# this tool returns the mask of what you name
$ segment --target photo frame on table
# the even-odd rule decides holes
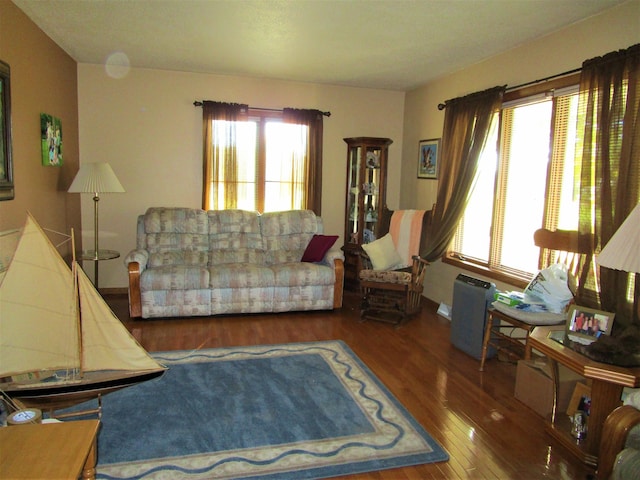
[[[594,341],[602,335],[610,335],[615,317],[615,313],[602,311],[591,308],[573,305],[569,308],[567,323],[567,333],[573,334],[591,341]]]
[[[11,104],[10,81],[10,68],[8,64],[0,60],[0,200],[12,200],[15,196],[15,192],[13,180],[12,146],[11,129]]]
[[[417,177],[423,179],[437,179],[439,161],[440,139],[432,139],[420,140],[419,145],[419,152]]]
[[[576,383],[575,387],[566,412],[568,416],[573,417],[578,410],[581,403],[584,405],[590,405],[591,393],[591,388],[587,385],[583,383]]]

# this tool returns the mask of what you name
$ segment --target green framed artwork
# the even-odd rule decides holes
[[[47,166],[61,166],[63,163],[62,138],[62,125],[60,119],[47,114],[40,114],[41,132],[42,165]]]

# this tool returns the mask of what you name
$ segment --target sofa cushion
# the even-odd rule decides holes
[[[205,251],[173,250],[152,253],[149,257],[148,266],[151,267],[156,267],[177,265],[194,266],[207,266],[209,254]]]
[[[209,230],[207,212],[203,210],[187,208],[153,207],[147,210],[144,217],[144,228],[146,233],[193,233],[207,235]]]
[[[304,262],[298,262],[294,263],[278,264],[270,266],[274,275],[275,287],[281,287],[332,285],[335,283],[335,274],[332,268],[327,266]]]
[[[317,262],[322,261],[326,253],[333,245],[336,241],[338,237],[337,235],[321,235],[315,234],[307,246],[303,255],[301,261],[306,262]]]
[[[309,233],[313,234],[317,233],[318,225],[317,218],[314,212],[310,210],[289,210],[291,211],[273,212],[267,212],[261,215],[260,218],[263,236],[268,237],[279,237],[285,235],[293,235],[303,233]]]
[[[320,233],[317,217],[312,210],[295,210],[291,211],[264,213],[260,218],[267,265],[295,262],[299,262],[314,234]]]
[[[260,218],[257,212],[241,210],[230,210],[208,211],[210,244],[210,249],[229,249],[242,248],[263,249],[263,243],[260,222]]]
[[[140,281],[142,291],[159,290],[176,290],[205,289],[209,287],[209,272],[206,267],[198,266],[176,265],[172,265],[147,269],[142,273]]]
[[[261,265],[246,263],[236,263],[209,267],[210,277],[210,282],[209,286],[212,288],[236,288],[259,287],[273,287],[274,281],[274,275],[272,271],[269,267]]]
[[[235,249],[216,249],[209,252],[209,266],[215,266],[236,263],[251,263],[261,265],[265,265],[265,252],[261,250],[245,248],[239,248]]]

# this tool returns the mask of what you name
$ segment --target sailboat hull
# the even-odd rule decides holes
[[[33,217],[28,215],[23,229],[0,239],[12,246],[9,265],[0,275],[0,378],[11,379],[14,383],[0,383],[0,390],[25,406],[47,410],[61,409],[159,376],[166,370],[136,340],[112,311],[74,258],[70,268]],[[70,381],[43,377],[59,370],[82,372],[78,379]],[[38,383],[33,377],[41,379]]]
[[[127,374],[120,372],[107,374],[101,373],[88,373],[81,382],[64,384],[48,385],[44,382],[37,384],[20,386],[14,385],[1,387],[5,394],[21,403],[24,407],[37,408],[46,411],[52,411],[71,407],[78,404],[95,399],[100,396],[159,377],[166,371],[164,370]]]

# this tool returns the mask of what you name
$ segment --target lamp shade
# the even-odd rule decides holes
[[[90,163],[82,164],[71,185],[67,191],[71,193],[121,193],[125,191],[109,164],[104,162]]]
[[[624,271],[632,273],[640,273],[640,204],[638,204],[608,242],[597,257],[596,260],[599,265],[607,268]]]

